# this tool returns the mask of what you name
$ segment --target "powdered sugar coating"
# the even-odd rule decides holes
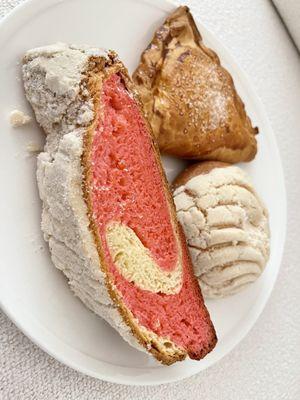
[[[83,80],[91,55],[106,54],[101,50],[97,51],[93,48],[85,46],[71,46],[61,43],[53,45],[37,48],[29,51],[25,54],[23,68],[23,77],[26,96],[34,109],[36,118],[38,122],[47,134],[56,134],[47,140],[47,150],[51,152],[56,151],[57,143],[56,138],[78,127],[85,127],[89,125],[94,118],[93,101],[87,96],[78,95],[83,93],[87,93],[85,83]]]
[[[166,95],[166,101],[171,101],[176,104],[179,116],[183,116],[188,115],[187,124],[185,134],[191,129],[197,128],[201,134],[218,129],[225,126],[228,119],[228,111],[233,100],[233,93],[228,81],[223,77],[224,73],[220,66],[203,54],[195,54],[191,51],[187,51],[185,57],[189,67],[188,75],[186,69],[186,65],[179,64],[176,69],[170,74],[171,67],[168,66],[168,58],[165,62],[166,65],[162,71],[162,79],[170,80],[170,95]],[[154,110],[158,106],[163,116],[164,101],[155,105]],[[162,97],[164,92],[164,87],[160,92]]]
[[[49,242],[53,262],[56,267],[64,272],[74,293],[93,311],[102,317],[114,327],[126,341],[140,350],[145,351],[132,334],[130,329],[124,322],[116,306],[112,301],[108,293],[104,280],[104,275],[99,266],[99,258],[93,238],[88,226],[87,208],[82,195],[82,175],[81,158],[83,150],[83,138],[86,126],[92,122],[94,117],[93,100],[87,96],[83,99],[80,92],[85,89],[83,79],[88,67],[90,55],[101,54],[101,49],[97,53],[94,48],[72,46],[58,44],[35,49],[27,52],[24,58],[23,73],[24,84],[26,95],[34,110],[37,119],[47,134],[45,149],[38,157],[37,176],[39,191],[43,203],[42,220],[42,229],[44,233],[45,240]],[[63,69],[58,65],[69,57],[66,74],[67,78],[61,86],[59,80]]]

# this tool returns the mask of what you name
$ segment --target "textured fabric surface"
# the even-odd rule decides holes
[[[300,26],[299,22],[300,16],[300,4],[299,0],[273,0],[274,3],[284,22],[294,41],[300,51]]]
[[[4,314],[0,312],[0,400],[55,399],[74,399],[164,400],[215,399],[228,400],[295,400],[300,398],[300,381],[299,377],[300,365],[300,279],[299,256],[300,214],[299,209],[300,187],[299,182],[300,160],[299,154],[300,144],[300,114],[299,110],[300,98],[300,58],[279,18],[269,1],[265,0],[222,0],[215,2],[208,0],[192,0],[184,2],[191,6],[193,12],[228,48],[237,61],[249,76],[266,109],[278,141],[283,162],[288,196],[288,230],[284,256],[278,279],[270,299],[262,315],[247,337],[228,355],[217,364],[200,374],[175,384],[152,387],[130,387],[111,384],[87,377],[60,364],[30,342],[7,318]],[[17,5],[17,0],[2,1],[0,3],[0,17]]]

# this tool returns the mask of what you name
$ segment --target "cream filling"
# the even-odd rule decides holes
[[[146,248],[132,229],[125,225],[117,222],[113,222],[106,227],[106,239],[108,247],[114,263],[121,274],[126,280],[133,283],[142,290],[146,290],[154,293],[175,294],[179,292],[182,286],[182,264],[178,261],[175,268],[171,271],[166,271],[160,268],[158,264],[154,261],[148,248]]]

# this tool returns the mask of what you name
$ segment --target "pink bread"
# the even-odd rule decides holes
[[[188,356],[194,359],[201,359],[216,345],[216,335],[192,269],[184,238],[177,222],[172,201],[149,125],[143,116],[136,92],[126,70],[114,53],[104,53],[98,49],[58,44],[29,51],[24,57],[23,74],[26,95],[34,110],[37,120],[44,129],[47,136],[44,152],[39,155],[37,172],[40,195],[43,202],[42,228],[50,247],[53,262],[67,277],[74,293],[91,309],[110,323],[131,344],[150,353],[163,363],[170,364]]]

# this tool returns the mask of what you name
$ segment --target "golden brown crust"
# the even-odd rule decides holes
[[[219,168],[224,168],[230,166],[231,164],[218,161],[206,161],[204,162],[196,163],[192,164],[189,166],[178,175],[175,179],[172,184],[172,189],[174,190],[180,186],[184,185],[191,179],[196,176],[205,174],[209,173],[212,169]]]
[[[93,60],[91,69],[88,74],[88,86],[90,94],[94,101],[95,110],[100,110],[100,114],[98,114],[93,123],[88,129],[85,135],[84,144],[84,149],[82,158],[83,174],[83,194],[89,212],[90,228],[96,244],[100,260],[100,264],[106,278],[105,283],[112,301],[117,305],[120,313],[124,321],[130,328],[133,334],[142,346],[146,348],[155,358],[164,364],[169,365],[177,361],[183,360],[187,355],[187,351],[179,347],[172,343],[173,353],[166,352],[161,343],[153,337],[149,337],[146,330],[142,330],[137,324],[132,314],[121,300],[120,296],[112,285],[107,264],[103,254],[102,246],[95,223],[92,217],[92,206],[89,194],[91,175],[89,160],[92,143],[93,134],[99,117],[101,118],[101,106],[100,95],[103,81],[112,74],[117,73],[122,77],[125,85],[135,99],[140,108],[142,107],[136,91],[122,63],[118,61],[115,54],[111,52],[111,62],[105,64],[100,60]],[[176,218],[176,214],[172,198],[161,163],[158,148],[152,137],[152,144],[155,155],[163,180],[169,204],[175,231],[182,242],[185,242],[183,235]],[[208,348],[203,350],[201,358],[214,348],[217,340],[208,312],[207,313],[207,319],[211,324],[213,333],[213,337]],[[151,133],[151,128],[146,119],[144,120]],[[202,296],[199,287],[199,296]],[[193,358],[193,354],[188,355]]]
[[[249,161],[254,158],[257,148],[255,136],[258,130],[252,127],[251,122],[245,111],[244,105],[237,93],[231,76],[221,65],[217,55],[203,44],[201,36],[187,7],[179,7],[168,17],[164,23],[156,32],[151,42],[142,55],[140,63],[134,74],[133,78],[141,97],[146,115],[158,140],[160,151],[180,157],[193,159],[218,160],[233,163],[243,161]]]

